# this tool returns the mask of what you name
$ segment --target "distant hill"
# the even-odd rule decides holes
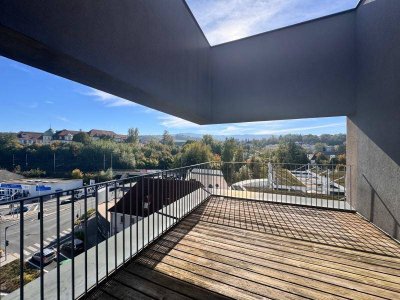
[[[271,137],[273,135],[258,135],[245,134],[241,135],[212,135],[214,139],[218,140],[223,141],[227,138],[234,138],[241,141],[247,140],[251,140],[267,138]],[[191,133],[181,133],[177,134],[171,134],[174,138],[176,142],[184,142],[188,140],[201,140],[203,136],[203,134]],[[141,135],[140,137],[140,141],[143,142],[147,142],[151,140],[160,140],[162,137],[162,135]]]

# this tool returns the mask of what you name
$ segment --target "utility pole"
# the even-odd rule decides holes
[[[110,166],[112,171],[112,152],[110,156],[111,157],[110,162]]]
[[[53,154],[53,173],[55,173],[56,163],[55,162],[56,160],[55,155],[55,151]]]
[[[27,169],[28,165],[28,160],[27,153],[26,151],[26,155],[25,159],[26,157],[26,163],[25,161],[26,167]]]
[[[13,153],[12,158],[13,169],[15,169],[15,156]]]
[[[103,157],[103,169],[105,172],[106,164],[106,156],[104,152]]]

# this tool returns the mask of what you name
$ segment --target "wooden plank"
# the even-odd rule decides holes
[[[334,296],[338,299],[343,299],[350,296],[358,298],[362,295],[363,299],[384,299],[384,298],[357,292],[342,288],[335,289],[334,285],[324,283],[310,280],[300,276],[270,269],[239,260],[208,253],[205,255],[198,251],[192,249],[192,253],[161,246],[159,243],[150,248],[163,254],[168,253],[168,257],[173,257],[180,260],[197,264],[210,269],[216,270],[239,277],[245,281],[251,281],[263,284],[275,288],[290,292],[306,298],[321,299],[328,299]]]
[[[221,244],[221,239],[211,236],[194,232],[189,232],[183,239],[192,238],[201,243],[213,244],[216,243],[221,247],[233,246],[244,251],[246,251],[252,255],[262,257],[274,256],[282,261],[290,260],[297,263],[304,263],[304,265],[310,265],[314,268],[318,266],[329,268],[335,271],[342,271],[353,274],[354,276],[358,276],[362,278],[366,276],[371,279],[379,280],[380,284],[388,284],[393,283],[395,287],[398,287],[398,282],[395,282],[397,278],[390,275],[370,271],[332,262],[328,262],[311,256],[304,256],[296,254],[273,250],[269,249],[265,247],[255,246],[248,243],[244,244],[241,242],[237,242],[230,239],[223,240]]]
[[[314,271],[287,265],[246,255],[231,251],[230,249],[203,246],[202,244],[192,242],[187,243],[186,240],[181,240],[177,245],[173,240],[169,245],[174,245],[174,249],[195,255],[216,260],[223,263],[254,271],[263,274],[273,275],[277,277],[286,276],[285,279],[295,283],[308,286],[342,296],[353,298],[372,299],[371,295],[388,299],[400,298],[400,291],[394,292],[377,287],[342,279],[325,273],[322,274]],[[158,244],[166,245],[170,240],[171,236],[167,235]]]
[[[176,292],[166,288],[166,287],[159,285],[135,275],[128,271],[122,270],[115,276],[114,280],[132,288],[135,290],[155,299],[170,299],[185,300],[192,299],[188,297]]]
[[[393,241],[374,228],[370,228],[371,225],[356,215],[351,220],[354,224],[355,220],[360,229],[354,235],[354,225],[347,222],[345,227],[339,219],[330,220],[329,226],[326,227],[322,220],[310,216],[306,219],[303,218],[299,220],[296,215],[286,214],[278,217],[262,214],[259,219],[255,220],[255,216],[244,219],[233,214],[213,217],[212,222],[229,226],[243,227],[252,230],[259,230],[263,232],[269,232],[274,231],[282,232],[290,229],[291,234],[295,233],[298,238],[302,238],[309,240],[310,236],[314,239],[318,239],[323,242],[325,238],[329,242],[333,240],[339,241],[343,241],[345,245],[360,245],[360,240],[364,240],[363,247],[371,247],[370,251],[389,255],[396,254],[400,257],[400,249],[397,243]],[[203,212],[202,220],[209,221],[205,213]],[[303,226],[298,226],[299,230],[291,224],[300,224]],[[242,225],[243,222],[250,223]],[[338,228],[338,223],[342,226]],[[369,232],[361,235],[365,231]],[[390,248],[390,252],[386,249]],[[367,240],[366,236],[370,237]],[[235,218],[238,220],[231,220]],[[380,245],[373,245],[378,243]],[[384,248],[381,246],[388,246]]]
[[[393,269],[370,264],[355,260],[336,257],[332,257],[326,253],[326,255],[300,249],[293,247],[288,247],[275,244],[254,239],[251,239],[251,243],[249,243],[250,238],[238,236],[233,234],[229,234],[230,241],[238,242],[250,247],[259,247],[266,248],[284,253],[300,255],[306,257],[310,257],[317,258],[324,261],[335,264],[341,264],[346,266],[364,270],[372,274],[387,274],[391,281],[400,283],[399,271]],[[191,230],[189,234],[200,234],[206,237],[224,238],[226,235],[226,231],[216,231],[211,228],[202,228],[197,226]]]
[[[148,300],[153,299],[129,287],[124,285],[119,282],[112,279],[106,283],[101,289],[101,290],[107,294],[112,296],[118,299],[133,299],[144,300]]]
[[[301,230],[294,232],[306,240],[310,233],[313,239],[321,232],[321,240],[325,237],[335,241],[335,245],[359,245],[361,239],[363,248],[368,248],[372,252],[383,254],[400,256],[400,249],[397,243],[390,239],[380,232],[370,224],[353,213],[337,211],[330,211],[313,208],[298,207],[252,201],[239,201],[234,199],[224,200],[211,200],[207,205],[207,209],[197,212],[202,214],[202,220],[206,221],[216,216],[223,217],[216,223],[242,227],[247,225],[236,221],[248,220],[250,224],[247,229],[267,231],[280,231],[284,230],[286,226],[299,223]],[[223,216],[217,212],[224,210]],[[239,210],[241,214],[237,215],[235,210]],[[337,230],[335,229],[339,229],[338,234],[334,234]],[[292,233],[294,228],[290,228]],[[308,228],[313,229],[308,232]],[[244,215],[245,219],[241,219]]]
[[[227,250],[233,253],[238,253],[252,257],[268,261],[272,261],[288,265],[288,266],[293,267],[293,266],[305,269],[307,271],[314,270],[323,274],[330,274],[330,275],[360,283],[377,287],[382,287],[396,292],[400,292],[400,288],[399,284],[378,279],[361,274],[354,274],[344,267],[340,268],[333,268],[330,264],[327,265],[318,261],[304,261],[292,256],[283,257],[278,253],[269,253],[265,251],[259,251],[244,247],[241,245],[233,245],[222,240],[216,241],[187,235],[185,238],[180,241],[181,243],[187,241],[195,243],[203,247],[214,247]]]
[[[381,255],[343,248],[335,247],[329,245],[317,244],[312,242],[293,239],[269,234],[229,227],[229,233],[247,237],[251,237],[251,239],[261,239],[268,242],[277,243],[281,245],[289,245],[296,248],[323,254],[355,260],[361,260],[369,264],[378,265],[395,269],[400,270],[400,259],[395,257],[390,257]],[[221,232],[227,232],[227,227],[223,225],[213,224],[202,222],[196,224],[196,228],[203,228],[207,230]],[[185,228],[184,226],[194,227],[189,218],[188,220],[181,221],[180,228]]]
[[[185,254],[172,250],[167,254],[158,248],[153,250],[146,250],[147,255],[157,258],[160,262],[179,267],[201,275],[209,277],[215,280],[223,278],[224,282],[229,282],[233,285],[247,291],[255,291],[264,296],[268,296],[273,298],[298,299],[306,298],[319,299],[328,299],[325,293],[321,293],[292,284],[283,282],[270,277],[266,278],[259,274],[255,274],[251,272],[233,267],[217,262]]]
[[[126,271],[146,279],[147,280],[156,283],[156,284],[170,289],[193,299],[227,300],[231,298],[215,293],[211,291],[167,275],[146,267],[143,265],[137,263],[133,263],[125,268]]]
[[[156,270],[160,272],[197,286],[200,286],[204,288],[231,298],[238,299],[244,299],[248,300],[259,299],[266,299],[265,297],[242,289],[234,285],[230,285],[227,281],[221,282],[220,280],[224,277],[220,277],[215,279],[197,274],[186,268],[178,265],[173,265],[164,263],[150,257],[149,257],[143,253],[137,260],[136,262],[145,266],[150,266]],[[269,296],[267,299],[271,299]]]

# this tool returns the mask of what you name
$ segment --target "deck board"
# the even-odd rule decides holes
[[[220,197],[214,197],[202,205],[143,252],[91,295],[91,299],[295,299],[400,299],[400,245],[388,237],[355,213],[278,204]]]

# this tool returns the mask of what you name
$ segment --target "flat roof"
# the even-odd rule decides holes
[[[26,178],[22,179],[8,180],[0,181],[0,183],[25,184],[30,185],[42,184],[44,183],[47,184],[51,184],[63,182],[69,182],[81,180],[83,179],[69,179],[51,178]]]

